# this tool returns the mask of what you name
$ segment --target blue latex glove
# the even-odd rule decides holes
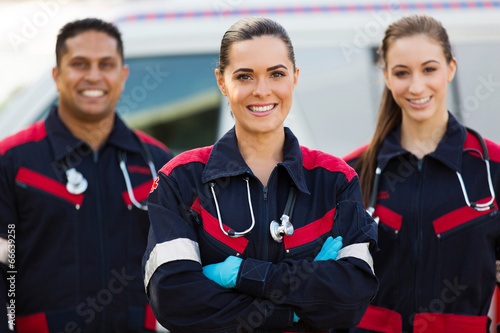
[[[301,319],[296,315],[295,311],[293,314],[294,318],[293,317],[293,322],[297,322]]]
[[[324,260],[328,260],[331,259],[335,260],[337,256],[337,252],[341,249],[343,245],[342,242],[342,237],[340,236],[336,237],[334,240],[332,236],[331,236],[326,239],[326,240],[322,247],[322,248],[315,258],[314,261]]]
[[[203,267],[203,274],[209,279],[215,282],[221,286],[227,288],[231,288],[235,287],[237,277],[242,260],[242,259],[234,256],[230,256],[220,263],[207,265]]]

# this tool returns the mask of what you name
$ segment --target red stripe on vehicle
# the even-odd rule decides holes
[[[162,149],[168,152],[170,152],[170,150],[165,144],[154,138],[139,130],[133,130],[140,139],[142,141],[145,143],[153,145]]]
[[[183,165],[195,162],[200,162],[206,164],[210,155],[213,145],[208,147],[198,148],[184,152],[178,155],[172,159],[165,165],[161,168],[160,172],[161,172],[168,176],[177,166]]]
[[[369,144],[366,144],[356,149],[343,157],[341,158],[347,162],[349,162],[360,157],[365,151],[368,148]]]
[[[349,182],[353,177],[357,176],[356,172],[343,160],[337,157],[324,153],[320,151],[310,149],[306,147],[301,146],[302,153],[303,157],[303,165],[306,169],[311,170],[315,168],[323,168],[331,172],[342,172],[347,178]]]
[[[59,182],[37,172],[21,167],[18,172],[15,180],[17,181],[36,188],[54,195],[66,200],[76,205],[81,205],[84,198],[84,194],[79,194],[75,195],[68,192],[65,185],[60,183]]]
[[[402,221],[402,215],[399,214],[391,210],[386,207],[377,204],[375,207],[375,212],[374,210],[373,216],[375,217],[379,216],[380,222],[390,227],[399,231],[401,229]]]
[[[4,154],[10,149],[14,147],[28,142],[37,141],[41,140],[47,136],[44,120],[41,120],[22,130],[17,133],[6,138],[0,142],[0,154]]]
[[[481,211],[477,211],[469,206],[466,206],[450,212],[435,220],[433,222],[434,229],[436,234],[440,234],[458,226],[474,219],[483,215],[489,214],[492,210]],[[478,203],[485,203],[492,199],[489,197],[478,201]],[[494,209],[497,209],[496,199],[494,205]]]
[[[488,316],[473,316],[453,314],[433,313],[419,313],[415,315],[413,323],[413,332],[432,333],[453,333],[457,332],[464,333],[471,333],[484,332],[487,326]]]
[[[153,183],[153,179],[148,181],[138,186],[133,188],[132,190],[136,200],[139,202],[146,200],[152,188]],[[122,191],[122,197],[125,202],[126,205],[130,205],[133,203],[132,202],[129,196],[128,191],[124,191],[123,193]]]
[[[245,249],[248,244],[248,240],[246,238],[242,237],[235,238],[225,235],[220,228],[218,219],[214,217],[207,211],[201,206],[199,198],[198,197],[191,207],[194,210],[200,214],[202,218],[203,222],[203,226],[206,232],[215,238],[222,243],[239,253],[243,253]],[[223,224],[223,227],[226,231],[230,229],[229,227]]]
[[[35,332],[40,333],[49,333],[48,325],[45,313],[38,313],[33,315],[25,316],[18,316],[16,319],[16,333],[31,333]]]
[[[400,314],[392,310],[380,307],[369,305],[368,308],[357,327],[364,329],[387,333],[397,333],[401,332],[402,326],[402,320]]]
[[[151,307],[150,304],[146,304],[145,309],[144,328],[149,330],[156,331],[157,327],[156,328],[157,323],[156,319],[154,315]]]
[[[293,236],[284,236],[285,249],[289,249],[309,243],[313,241],[322,235],[332,230],[334,221],[334,217],[336,208],[334,208],[326,213],[323,217],[303,227],[294,230]]]

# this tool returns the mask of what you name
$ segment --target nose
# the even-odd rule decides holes
[[[424,79],[421,75],[415,74],[416,75],[412,75],[411,81],[410,83],[409,92],[415,95],[419,95],[420,94],[424,91],[425,87],[425,83]]]
[[[263,97],[267,96],[271,94],[271,89],[269,83],[266,79],[262,78],[263,79],[258,79],[254,90],[253,92],[253,96],[258,97]]]
[[[89,68],[86,74],[86,78],[88,81],[95,82],[101,80],[102,76],[98,64],[92,64]]]

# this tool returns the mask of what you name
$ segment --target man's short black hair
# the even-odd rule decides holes
[[[120,31],[112,24],[96,18],[85,18],[87,19],[78,20],[68,23],[61,28],[57,37],[56,48],[56,61],[58,68],[60,65],[60,61],[64,53],[67,52],[66,40],[88,31],[94,31],[106,33],[117,41],[117,50],[123,62],[124,57],[123,54],[123,44]]]

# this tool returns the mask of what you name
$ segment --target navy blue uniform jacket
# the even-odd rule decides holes
[[[148,203],[151,225],[147,250],[143,260],[145,284],[154,313],[160,323],[174,332],[279,332],[326,331],[335,327],[348,327],[357,324],[377,290],[378,282],[372,271],[370,249],[376,248],[376,224],[366,212],[361,201],[358,179],[353,169],[340,159],[324,153],[299,146],[298,141],[289,129],[285,129],[284,161],[276,166],[266,187],[254,176],[239,152],[234,127],[213,146],[192,150],[179,155],[160,170],[156,189],[150,194]],[[243,258],[235,289],[226,289],[206,278],[202,272],[202,266],[223,261],[231,255]],[[298,193],[292,217],[295,232],[281,243],[274,241],[269,232],[271,220],[278,221],[283,213],[289,190],[294,185]],[[312,261],[329,235],[343,237],[345,252],[339,252],[337,260]],[[257,224],[249,235],[239,238],[228,238],[220,229],[210,183],[214,183],[214,188],[225,230],[243,231],[251,225],[251,208]],[[250,207],[244,177],[249,177],[252,207]],[[301,319],[296,325],[292,323],[294,310]]]
[[[446,132],[435,151],[419,160],[400,146],[400,126],[393,130],[384,140],[377,158],[382,171],[374,214],[380,221],[378,230],[380,251],[373,255],[375,272],[380,280],[380,289],[361,323],[362,327],[385,332],[486,332],[487,315],[495,283],[495,260],[496,244],[500,239],[500,223],[496,199],[489,210],[479,212],[469,207],[466,203],[457,174],[461,174],[470,201],[485,203],[491,199],[485,162],[481,158],[484,153],[476,136],[469,132],[450,113]],[[493,185],[496,195],[500,194],[500,147],[491,141],[485,140],[489,152]],[[345,158],[352,166],[365,147]]]
[[[147,302],[141,276],[141,259],[146,247],[149,224],[147,212],[132,206],[118,161],[118,151],[126,154],[126,164],[136,200],[146,200],[153,182],[153,176],[145,160],[143,144],[147,146],[156,168],[163,166],[171,157],[162,144],[140,132],[133,133],[116,115],[113,131],[98,153],[93,153],[89,146],[72,135],[60,120],[54,107],[47,118],[0,142],[0,239],[4,248],[6,239],[15,242],[15,257],[1,257],[2,278],[0,285],[1,304],[15,302],[16,332],[151,332],[144,327],[147,310]],[[67,192],[63,161],[76,168],[88,180],[88,188],[84,193],[76,195]],[[2,316],[1,323],[6,330],[6,316]]]

